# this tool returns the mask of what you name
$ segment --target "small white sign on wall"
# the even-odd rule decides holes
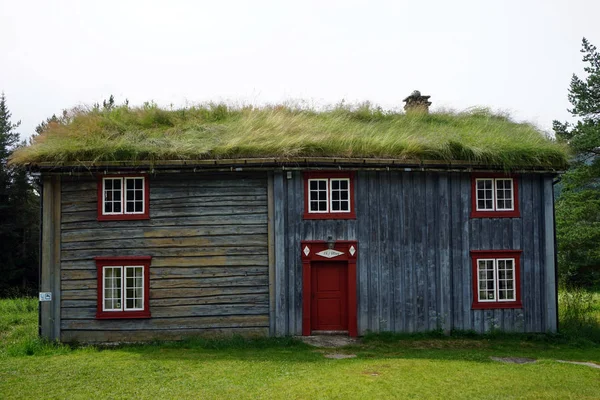
[[[40,292],[39,295],[39,301],[42,302],[47,302],[52,300],[52,292]]]

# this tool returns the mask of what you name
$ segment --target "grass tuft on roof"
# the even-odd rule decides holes
[[[324,110],[293,106],[237,107],[224,104],[210,104],[171,110],[163,109],[151,102],[139,107],[118,106],[110,109],[79,107],[67,112],[59,122],[53,122],[27,146],[15,151],[10,161],[16,164],[35,164],[44,162],[59,165],[100,165],[104,162],[125,161],[134,164],[151,164],[158,160],[236,159],[245,158],[276,158],[282,161],[294,157],[387,158],[402,160],[441,161],[463,161],[503,167],[507,169],[521,167],[565,168],[569,154],[566,146],[553,141],[531,124],[514,122],[506,115],[495,114],[486,109],[473,109],[462,112],[449,111],[432,113],[387,111],[368,103],[352,106],[343,104]]]

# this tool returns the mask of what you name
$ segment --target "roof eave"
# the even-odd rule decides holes
[[[62,163],[52,162],[43,162],[27,165],[31,171],[49,173],[97,172],[130,171],[180,171],[184,170],[203,171],[217,170],[236,171],[260,170],[329,168],[344,169],[369,169],[438,170],[483,171],[540,172],[558,174],[564,172],[564,168],[548,166],[533,166],[529,165],[505,167],[500,165],[492,165],[479,162],[460,160],[430,160],[375,158],[310,157],[289,157],[287,158],[264,158],[193,160],[161,160],[77,162]]]

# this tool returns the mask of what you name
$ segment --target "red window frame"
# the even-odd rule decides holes
[[[471,185],[471,218],[516,218],[520,217],[518,187],[518,177],[514,175],[508,175],[500,173],[491,173],[487,174],[483,173],[472,174]],[[513,210],[505,211],[488,210],[482,211],[477,211],[477,189],[476,185],[477,179],[497,179],[495,178],[508,179],[512,179]],[[495,196],[496,190],[495,182],[493,188]],[[494,207],[496,207],[496,203],[494,200]]]
[[[103,221],[128,220],[145,220],[149,219],[149,180],[147,174],[133,174],[129,175],[98,175],[97,194],[97,221]],[[126,178],[144,178],[144,213],[128,214],[124,212],[121,214],[103,214],[104,206],[104,197],[103,182],[105,178],[123,178],[124,183]],[[125,195],[125,184],[123,183],[122,188],[123,197]],[[125,206],[125,201],[122,201],[121,206],[124,211]]]
[[[473,298],[472,309],[515,309],[522,308],[521,291],[520,258],[521,259],[522,250],[474,250],[470,252],[472,261],[472,282]],[[514,259],[514,280],[515,300],[507,301],[499,301],[496,297],[496,301],[480,301],[478,294],[478,260],[483,259],[510,259]],[[498,287],[498,279],[496,276],[495,281],[495,291]]]
[[[318,171],[310,171],[304,173],[304,210],[303,219],[356,219],[355,202],[354,198],[355,172],[340,172]],[[309,212],[309,179],[349,179],[349,212],[313,212]],[[328,193],[328,209],[330,206],[331,187],[329,180],[327,189]]]
[[[149,305],[149,279],[151,256],[118,256],[116,257],[95,257],[97,272],[97,306],[96,319],[133,319],[150,318],[151,316]],[[103,267],[109,267],[111,266],[143,266],[144,274],[143,280],[144,286],[143,294],[144,296],[144,306],[143,310],[129,311],[103,311],[103,293],[104,289],[103,272]],[[122,279],[125,278],[123,273]]]

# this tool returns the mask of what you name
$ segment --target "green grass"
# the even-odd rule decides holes
[[[135,164],[151,164],[159,160],[187,160],[273,157],[283,161],[295,157],[388,158],[416,161],[460,161],[497,166],[507,169],[519,167],[564,168],[567,163],[568,154],[566,146],[553,142],[531,124],[513,122],[505,115],[499,115],[483,109],[473,109],[465,112],[403,113],[382,110],[367,103],[357,106],[339,105],[330,109],[318,111],[304,107],[285,106],[253,107],[235,107],[222,104],[213,104],[174,110],[162,109],[149,102],[142,107],[119,106],[111,109],[87,108],[81,107],[70,111],[58,122],[50,123],[32,145],[16,150],[11,161],[18,164],[48,162],[55,164],[91,165],[109,161],[125,161]]]
[[[560,336],[495,334],[481,337],[465,332],[448,337],[433,333],[416,335],[368,334],[360,344],[336,350],[315,349],[290,338],[249,340],[237,337],[217,339],[193,339],[181,342],[118,346],[113,348],[75,347],[45,343],[36,339],[37,319],[37,301],[33,299],[0,300],[0,399],[28,398],[113,398],[292,399],[312,399],[327,398],[350,399],[400,398],[489,399],[522,398],[590,399],[598,398],[600,370],[582,366],[558,363],[556,359],[600,362],[600,346],[590,341],[574,340]],[[537,363],[521,365],[499,363],[491,360],[490,356],[536,358]],[[324,358],[324,353],[335,352],[356,354],[357,358],[337,360]]]

